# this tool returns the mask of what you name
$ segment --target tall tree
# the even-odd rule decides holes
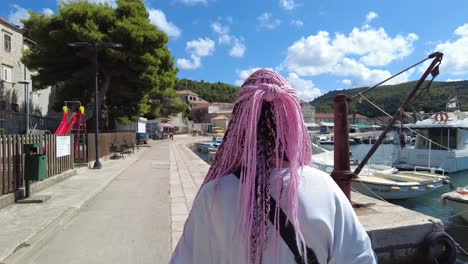
[[[28,68],[36,70],[37,74],[33,79],[34,89],[43,89],[52,85],[57,85],[59,89],[55,109],[59,110],[64,100],[78,99],[86,105],[94,102],[94,47],[72,48],[67,43],[78,42],[100,43],[107,42],[120,43],[124,46],[118,49],[104,48],[99,50],[99,77],[100,88],[99,105],[105,104],[110,111],[111,115],[121,121],[127,121],[138,115],[156,116],[172,114],[184,107],[179,100],[173,88],[176,81],[177,70],[174,66],[174,60],[167,46],[168,36],[150,23],[148,12],[142,0],[117,0],[117,7],[113,8],[105,4],[93,4],[86,1],[66,2],[59,6],[59,13],[49,16],[32,12],[30,18],[23,21],[26,35],[38,43],[23,55],[23,61]],[[160,102],[171,102],[167,105],[178,107],[164,108]]]

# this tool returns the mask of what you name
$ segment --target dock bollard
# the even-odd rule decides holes
[[[351,100],[346,95],[340,94],[334,98],[334,169],[331,175],[332,177],[344,193],[351,203],[351,180],[354,175],[350,170],[350,161],[348,119],[348,104]]]

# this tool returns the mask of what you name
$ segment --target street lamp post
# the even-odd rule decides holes
[[[95,132],[95,153],[96,157],[93,169],[101,169],[102,165],[99,159],[99,104],[98,100],[99,100],[98,78],[99,78],[98,58],[98,54],[99,48],[118,48],[124,45],[117,43],[99,43],[77,42],[67,44],[72,47],[94,47],[95,53],[95,108],[95,112],[94,114],[96,131]]]
[[[24,84],[25,94],[25,103],[26,121],[26,134],[29,134],[30,116],[30,112],[29,107],[30,107],[29,102],[29,93],[28,89],[29,81],[25,80],[23,81],[17,82],[20,84]]]

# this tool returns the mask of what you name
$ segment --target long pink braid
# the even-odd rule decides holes
[[[262,69],[253,73],[243,84],[238,98],[235,103],[233,116],[225,134],[223,141],[206,177],[204,184],[215,179],[217,187],[221,177],[225,176],[240,170],[241,185],[239,190],[241,218],[240,225],[247,243],[248,253],[247,259],[254,264],[263,262],[263,253],[267,244],[269,204],[269,179],[272,168],[279,172],[281,166],[280,161],[285,159],[289,160],[290,181],[287,196],[289,219],[296,231],[297,242],[303,256],[305,251],[305,243],[300,229],[297,215],[298,203],[297,193],[300,180],[299,171],[302,167],[311,163],[311,143],[304,123],[299,100],[294,89],[287,82],[283,77],[273,71]],[[270,127],[270,123],[263,120],[265,103],[269,106],[269,115],[274,127]],[[275,238],[275,248],[278,247],[279,216],[276,214],[275,228],[277,232]],[[264,142],[261,136],[270,130],[272,142]],[[274,189],[279,202],[281,197],[282,187]],[[271,164],[271,156],[275,152],[275,164]],[[264,155],[267,149],[274,151]],[[259,127],[259,120],[265,126]],[[277,202],[277,210],[281,203]],[[256,180],[258,187],[256,191]]]

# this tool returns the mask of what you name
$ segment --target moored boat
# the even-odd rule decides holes
[[[460,215],[461,218],[467,222],[468,222],[468,185],[467,187],[461,188],[457,188],[457,190],[443,194],[440,200],[443,205],[447,205],[449,206],[455,211],[456,215]]]
[[[216,148],[218,148],[220,144],[220,142],[218,141],[211,141],[209,142],[198,143],[197,146],[197,150],[203,153],[208,153],[209,151],[209,149]]]
[[[468,112],[462,112],[458,110],[452,112],[439,112],[424,120],[416,122],[415,124],[408,124],[404,126],[420,133],[416,138],[414,147],[403,147],[400,151],[397,159],[394,165],[399,169],[407,169],[411,170],[416,166],[434,167],[445,171],[451,173],[468,169]]]
[[[426,168],[418,167],[411,172],[405,172],[399,171],[395,168],[384,165],[366,165],[357,178],[353,179],[351,185],[354,190],[365,195],[388,200],[414,198],[431,192],[443,186],[450,181],[447,176],[437,174],[427,168],[428,172],[419,171]],[[314,145],[315,154],[312,157],[312,166],[330,174],[333,170],[334,163],[332,151],[327,151]],[[356,163],[352,163],[351,167],[352,172],[356,167]]]

